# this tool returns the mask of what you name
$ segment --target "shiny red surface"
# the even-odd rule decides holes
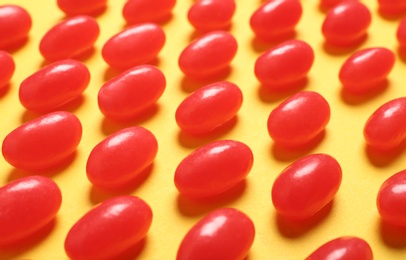
[[[122,13],[124,18],[128,24],[132,24],[148,22],[159,22],[164,19],[168,18],[171,14],[171,12],[174,7],[176,3],[176,0],[157,0],[153,1],[149,0],[128,0],[125,4],[123,8]]]
[[[242,212],[231,208],[223,208],[210,213],[193,226],[183,239],[179,248],[176,259],[179,260],[187,260],[191,259],[196,260],[223,260],[227,259],[240,260],[244,259],[247,255],[253,243],[255,235],[255,228],[251,219]]]
[[[399,23],[396,34],[397,39],[400,47],[405,49],[406,47],[406,18],[405,16]]]
[[[74,260],[103,259],[112,259],[124,251],[130,248],[146,236],[152,222],[153,214],[151,209],[148,204],[138,197],[130,196],[120,196],[106,200],[88,212],[77,221],[68,233],[65,242],[65,250],[68,256]]]
[[[242,105],[243,97],[241,90],[233,83],[224,81],[210,84],[195,91],[183,100],[181,104],[177,108],[175,116],[178,126],[184,131],[191,134],[202,134],[210,132],[234,118]]]
[[[48,169],[59,164],[73,154],[81,139],[82,133],[82,127],[78,118],[74,115],[68,112],[57,111],[59,112],[53,112],[32,120],[18,127],[8,134],[3,141],[2,146],[2,153],[7,162],[19,169],[30,171],[38,171]]]
[[[103,46],[102,53],[103,58],[109,65],[118,69],[123,70],[139,65],[153,61],[164,46],[165,42],[165,34],[163,30],[159,25],[151,23],[142,23],[144,24],[135,25],[126,29],[110,38]]]
[[[30,31],[32,26],[32,22],[30,14],[23,8],[19,6],[13,5],[1,5],[0,8],[0,49],[4,50],[11,49],[18,45],[25,40],[26,40]]]
[[[360,238],[356,237],[341,237],[332,240],[326,243],[321,246],[305,259],[308,260],[324,260],[328,259],[335,260],[373,260],[373,253],[368,243],[364,240]]]
[[[70,16],[79,15],[90,15],[97,14],[105,9],[107,5],[107,0],[85,0],[87,1],[79,0],[57,0],[57,4],[60,9],[66,14]]]
[[[357,0],[320,0],[320,4],[321,8],[325,9],[323,10],[328,10],[332,8],[336,5],[345,1],[359,1]]]
[[[236,7],[234,0],[198,0],[191,6],[188,12],[187,16],[190,23],[196,30],[206,32],[216,30],[227,29],[231,25],[231,21],[235,11]]]
[[[87,176],[90,182],[96,186],[107,189],[120,187],[129,183],[143,170],[153,163],[158,151],[158,144],[154,135],[148,130],[139,126],[135,126],[120,130],[112,134],[95,146],[92,150],[88,158],[86,166]]]
[[[15,70],[15,63],[13,58],[10,54],[5,51],[0,51],[0,89],[8,85],[10,81],[11,80]]]
[[[22,105],[29,110],[39,112],[50,112],[80,96],[88,86],[90,79],[90,73],[86,66],[81,62],[73,60],[62,60],[51,64],[39,70],[25,79],[21,84],[19,90],[19,98]]]
[[[42,176],[27,176],[11,182],[0,188],[0,246],[9,245],[18,242],[34,233],[52,221],[60,209],[62,200],[61,192],[57,184],[50,179]]]
[[[378,0],[379,10],[382,14],[387,15],[395,15],[397,16],[406,14],[406,1],[402,0]]]
[[[331,201],[332,201],[341,184],[342,176],[342,171],[340,165],[334,158],[329,155],[323,154],[311,154],[295,161],[282,171],[274,181],[272,189],[272,202],[278,214],[290,219],[305,219],[311,217]]]
[[[195,150],[181,161],[176,170],[174,180],[176,187],[181,194],[192,197],[206,197],[219,194],[233,187],[242,181],[249,173],[253,164],[253,155],[251,149],[243,143],[231,140],[220,140],[205,145]]]
[[[269,115],[267,124],[269,136],[275,141],[273,142],[286,146],[298,146],[306,144],[313,139],[325,129],[330,119],[330,107],[326,100],[318,93],[310,91],[302,91],[292,96],[277,106]]]
[[[225,31],[213,31],[202,36],[194,41],[185,48],[180,55],[179,60],[179,67],[185,75],[194,78],[204,78],[213,76],[222,72],[228,68],[236,53],[238,48],[237,42],[231,34]]]

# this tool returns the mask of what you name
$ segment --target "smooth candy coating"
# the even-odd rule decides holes
[[[371,23],[371,13],[365,5],[357,1],[346,1],[337,5],[333,8],[329,10],[323,23],[322,28],[322,32],[325,38],[326,42],[333,45],[342,46],[352,45],[357,43],[365,37],[367,33],[367,30]]]
[[[90,75],[89,71],[85,65],[78,61],[72,60],[63,60],[51,64],[43,68],[26,78],[21,84],[19,90],[19,98],[21,103],[26,109],[37,112],[50,112],[80,96],[88,86],[90,79]]]
[[[60,209],[62,200],[61,192],[57,184],[47,177],[39,176],[27,176],[11,182],[0,188],[0,246],[13,244],[33,234],[52,221]]]
[[[341,184],[342,176],[341,168],[338,162],[332,157],[326,154],[312,154],[295,161],[281,172],[275,180],[272,189],[272,201],[275,208],[278,213],[283,216],[290,219],[305,219],[314,215],[331,201],[332,201]]]
[[[242,212],[232,208],[225,208],[211,212],[193,226],[183,239],[177,253],[177,260],[187,260],[191,259],[198,260],[208,260],[206,259],[216,260],[233,259],[240,260],[245,259],[253,243],[255,236],[255,228],[251,219]]]
[[[108,189],[115,188],[128,184],[132,180],[143,170],[152,164],[157,154],[158,148],[158,144],[154,135],[146,129],[138,126],[134,126],[120,130],[109,136],[93,148],[88,158],[86,168],[87,176],[90,182],[99,187]]]
[[[80,15],[92,15],[97,14],[101,12],[105,9],[107,4],[107,0],[85,0],[87,1],[79,0],[57,0],[57,4],[60,9],[66,14],[69,16]]]
[[[271,40],[272,41],[290,34],[293,33],[296,26],[300,20],[302,13],[302,6],[299,0],[271,0],[266,2],[255,11],[252,15],[250,19],[250,24],[251,28],[257,37],[267,41]]]
[[[237,42],[233,36],[229,33],[224,31],[213,31],[202,36],[187,46],[180,55],[179,60],[179,67],[185,75],[194,78],[206,78],[214,76],[221,73],[228,67],[235,55],[238,47]]]
[[[27,39],[30,30],[32,26],[32,22],[30,14],[23,8],[19,6],[15,5],[2,5],[0,8],[0,50],[5,49],[11,49]]]
[[[223,125],[230,120],[235,117],[242,105],[243,97],[241,90],[234,83],[224,81],[210,84],[195,91],[186,98],[182,102],[177,108],[175,116],[178,126],[184,131],[191,134],[201,134],[208,133]]]
[[[249,173],[253,164],[253,155],[251,149],[243,143],[231,140],[223,140],[210,143],[197,149],[181,161],[176,170],[174,179],[175,185],[179,192],[183,195],[196,198],[213,196],[223,193],[241,182]]]
[[[165,33],[161,27],[152,23],[145,23],[130,27],[110,38],[103,46],[102,53],[103,58],[109,65],[118,69],[123,70],[150,62],[154,60],[165,44]]]
[[[405,15],[406,13],[406,1],[402,0],[378,0],[379,10],[382,14],[387,15],[394,15],[396,16],[401,15]]]
[[[100,31],[97,21],[93,17],[81,15],[69,18],[59,23],[50,29],[43,37],[40,42],[39,48],[42,55],[47,61],[55,61],[65,59],[76,58],[86,53],[92,49],[99,35]]]
[[[18,127],[8,134],[3,141],[2,148],[3,155],[7,162],[19,169],[30,171],[37,171],[49,169],[65,161],[69,156],[73,154],[81,139],[82,133],[82,127],[80,122],[76,116],[68,112],[59,111],[53,112],[32,120]]]
[[[400,48],[406,49],[406,17],[404,17],[399,23],[398,28],[396,33],[397,39],[399,43]]]
[[[368,145],[373,148],[380,150],[388,150],[393,149],[400,145],[406,139],[406,122],[404,119],[406,115],[406,98],[402,97],[390,101],[384,104],[380,107],[370,116],[365,125],[364,130],[364,137]]]
[[[278,45],[270,49],[257,58],[254,70],[256,78],[265,86],[277,89],[285,89],[294,84],[302,80],[306,77],[312,66],[314,61],[314,52],[311,46],[306,43],[306,42],[298,40],[289,40]]]
[[[325,10],[328,10],[332,8],[336,5],[345,1],[359,1],[357,0],[321,0],[320,3],[321,8]]]
[[[8,85],[14,73],[15,69],[15,64],[12,56],[8,53],[0,50],[0,89],[1,89]]]
[[[172,10],[176,4],[176,0],[157,0],[153,1],[149,0],[128,0],[123,7],[122,14],[124,18],[128,24],[132,24],[148,22],[159,22],[165,19],[170,16]]]
[[[364,240],[360,238],[356,237],[349,237],[348,236],[334,239],[326,243],[321,246],[305,259],[308,260],[320,260],[324,259],[339,260],[373,260],[373,253],[371,248],[368,243]]]
[[[384,48],[369,48],[357,52],[352,55],[345,61],[340,70],[339,74],[339,78],[344,88],[345,89],[351,92],[362,92],[369,91],[380,86],[379,85],[384,82],[391,71],[395,63],[396,56],[391,50]]]
[[[74,224],[67,235],[65,242],[65,250],[68,256],[72,259],[78,260],[97,259],[117,259],[116,256],[130,248],[146,236],[152,222],[153,214],[151,209],[148,204],[138,197],[130,196],[120,196],[106,200],[88,212]]]
[[[292,96],[277,106],[269,115],[267,126],[270,137],[277,143],[286,146],[298,146],[306,144],[313,139],[324,130],[330,119],[330,107],[326,100],[319,93],[308,91],[303,91]]]
[[[219,30],[226,29],[229,27],[236,8],[234,0],[198,0],[191,6],[188,12],[187,17],[190,23],[196,30],[206,32],[215,30]]]
[[[105,83],[99,91],[98,96],[98,104],[101,112],[108,118],[115,120],[127,120],[136,118],[141,113],[156,103],[163,93],[166,85],[166,80],[164,74],[158,69],[149,65],[141,65],[130,69]]]

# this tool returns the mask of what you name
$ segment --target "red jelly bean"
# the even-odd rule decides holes
[[[111,66],[122,70],[153,61],[164,46],[165,42],[165,34],[161,27],[152,23],[144,23],[146,24],[135,25],[115,35],[107,41],[103,47],[102,52],[103,59]]]
[[[380,107],[370,116],[365,125],[364,130],[364,138],[369,146],[379,150],[387,150],[395,148],[406,139],[406,123],[404,119],[406,115],[406,98],[399,98],[389,101]]]
[[[321,8],[325,10],[328,10],[332,8],[338,4],[343,2],[346,1],[359,1],[357,0],[321,0],[320,3]]]
[[[403,0],[378,0],[379,8],[379,10],[382,14],[387,15],[393,15],[397,16],[398,15],[402,15],[406,14],[406,2]]]
[[[243,98],[241,90],[233,83],[224,81],[210,84],[195,91],[182,102],[177,109],[175,116],[178,126],[184,131],[191,134],[201,134],[208,133],[216,129],[235,117],[241,106],[242,106]]]
[[[104,188],[116,188],[127,184],[136,177],[143,170],[152,164],[157,154],[158,148],[158,144],[154,135],[146,129],[138,126],[123,129],[111,135],[94,147],[89,156],[86,167],[87,175],[88,179],[96,186]]]
[[[194,41],[183,50],[179,58],[179,66],[185,75],[195,78],[205,78],[214,76],[226,70],[237,52],[238,45],[236,40],[230,33],[223,31],[215,31],[206,34]]]
[[[101,13],[106,7],[107,3],[107,0],[89,0],[85,1],[79,0],[57,0],[57,4],[60,9],[65,13],[70,16],[79,15],[92,15]]]
[[[81,124],[77,117],[70,113],[60,111],[47,114],[41,117],[32,120],[20,126],[8,134],[5,138],[2,145],[2,153],[7,162],[17,168],[30,171],[36,171],[48,169],[59,164],[64,161],[73,154],[81,139],[82,131]]]
[[[48,112],[56,109],[80,96],[87,87],[90,80],[90,73],[86,66],[79,62],[74,60],[63,60],[51,64],[39,70],[27,78],[21,83],[19,91],[19,98],[22,105],[29,110],[39,112]]]
[[[11,55],[4,51],[0,51],[0,89],[8,85],[14,73],[15,69],[15,64],[13,59]]]
[[[30,30],[32,26],[32,22],[30,14],[26,10],[19,6],[13,5],[4,5],[0,7],[0,49],[11,49],[15,47],[24,42],[27,38]]]
[[[274,47],[262,54],[256,61],[254,70],[257,78],[263,85],[277,89],[286,88],[299,82],[305,78],[313,65],[314,59],[314,53],[312,48],[305,42],[297,40],[289,40]]]
[[[324,154],[311,154],[296,161],[283,170],[275,180],[272,189],[272,201],[275,208],[278,213],[283,216],[290,219],[305,219],[314,215],[331,201],[332,201],[341,184],[342,176],[341,168],[338,162],[331,156]]]
[[[353,259],[360,260],[373,260],[373,253],[368,243],[364,240],[360,238],[354,237],[341,237],[332,240],[324,244],[305,259],[308,260],[320,260],[324,259],[339,260],[349,260]]]
[[[60,209],[62,200],[61,192],[57,185],[50,179],[42,176],[28,176],[11,182],[0,188],[0,246],[13,244],[27,238],[35,233],[52,221]]]
[[[391,71],[395,63],[395,54],[387,48],[369,48],[357,52],[350,56],[341,67],[339,74],[339,78],[344,88],[345,89],[351,92],[363,92],[371,90],[378,87],[383,84]]]
[[[99,35],[100,30],[97,21],[93,18],[89,16],[74,16],[76,17],[69,18],[54,26],[45,34],[41,40],[39,48],[42,55],[47,61],[55,61],[59,60],[79,57],[87,53],[91,50]]]
[[[285,146],[298,146],[306,144],[313,139],[324,130],[330,119],[330,107],[326,100],[319,94],[315,92],[305,91],[296,94],[286,100],[276,107],[270,114],[268,120],[268,131],[270,136],[275,142]]]
[[[235,0],[198,0],[191,6],[188,12],[188,20],[193,27],[197,30],[205,32],[216,30],[226,29],[231,25],[231,21],[235,11]]]
[[[181,194],[196,198],[217,195],[226,191],[238,184],[249,174],[253,164],[253,155],[251,149],[246,145],[240,142],[231,140],[222,140],[213,142],[199,148],[183,159],[176,169],[174,181],[177,188]]]
[[[141,113],[156,103],[163,93],[166,85],[166,80],[164,74],[158,69],[149,65],[141,65],[130,69],[122,73],[104,84],[98,94],[98,104],[101,111],[105,116],[114,120],[127,120],[135,118]]]
[[[153,214],[151,209],[148,204],[138,197],[130,196],[120,196],[106,200],[88,212],[80,219],[75,224],[70,230],[65,241],[65,250],[68,256],[72,259],[78,260],[97,259],[114,259],[123,252],[130,248],[146,236],[152,222]]]
[[[245,259],[253,243],[255,235],[255,228],[251,219],[243,213],[235,209],[229,208],[224,208],[212,212],[206,216],[191,228],[182,241],[177,254],[177,260],[187,260],[191,259],[198,260],[205,260],[209,259],[213,260],[236,259],[240,260]]]
[[[402,19],[399,24],[398,27],[396,36],[400,46],[400,48],[405,49],[406,49],[406,17]]]
[[[124,18],[128,24],[132,24],[148,22],[159,22],[164,20],[170,16],[172,10],[176,4],[176,0],[160,0],[156,1],[144,0],[128,0],[125,4],[122,13]]]
[[[365,5],[357,1],[346,1],[337,5],[328,12],[322,26],[322,32],[327,42],[333,45],[342,46],[355,44],[364,39],[367,33],[367,30],[371,22],[371,13]]]
[[[276,40],[280,38],[283,38],[293,33],[296,26],[300,20],[302,13],[302,7],[300,1],[296,0],[271,0],[266,2],[253,13],[250,19],[250,24],[251,28],[257,37],[267,41],[270,40]]]

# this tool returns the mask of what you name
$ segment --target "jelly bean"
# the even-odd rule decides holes
[[[149,229],[152,222],[153,214],[151,209],[147,203],[138,197],[130,196],[120,196],[106,200],[88,212],[75,223],[68,233],[65,242],[65,250],[68,256],[72,259],[78,260],[93,259],[117,259],[116,256],[130,248],[145,237]]]
[[[209,259],[214,260],[233,259],[240,260],[245,259],[253,243],[255,236],[255,228],[253,222],[247,215],[242,212],[232,208],[223,208],[210,213],[193,226],[183,239],[177,253],[177,260],[187,260],[191,259],[198,260],[204,260]]]
[[[406,49],[406,17],[400,21],[400,22],[398,26],[397,32],[396,34],[398,42],[399,42],[400,48],[405,49]]]
[[[345,1],[359,1],[357,0],[321,0],[320,3],[321,8],[325,10],[328,10],[332,8],[336,5]]]
[[[276,40],[287,36],[293,33],[296,26],[300,20],[302,13],[302,7],[300,1],[296,0],[271,0],[266,2],[255,11],[252,15],[250,19],[250,24],[251,28],[257,37],[263,40],[269,41]]]
[[[0,51],[0,89],[1,89],[8,85],[14,73],[15,69],[15,64],[13,59],[11,55],[4,51]]]
[[[31,16],[26,10],[19,6],[15,5],[4,5],[0,7],[0,49],[11,49],[17,46],[28,38],[29,31],[31,30],[32,24]]]
[[[391,71],[395,63],[395,55],[391,50],[384,48],[369,48],[357,52],[352,55],[345,61],[340,70],[339,74],[339,78],[344,88],[345,89],[351,92],[363,92],[371,90],[378,87],[383,83],[384,83],[388,75]]]
[[[69,16],[82,15],[91,15],[98,14],[105,10],[107,4],[107,0],[89,0],[85,1],[79,0],[57,0],[57,4],[60,9],[66,14]]]
[[[152,23],[145,23],[130,27],[115,35],[107,41],[103,47],[102,52],[103,59],[111,66],[122,70],[153,61],[164,46],[165,42],[165,34],[161,27]]]
[[[347,236],[334,239],[324,244],[305,259],[308,260],[320,260],[324,259],[339,260],[349,260],[353,259],[362,260],[373,260],[373,253],[368,243],[364,240],[360,238],[356,237],[351,237]]]
[[[404,119],[406,115],[406,98],[401,97],[390,101],[384,104],[380,107],[370,116],[365,125],[364,130],[364,137],[368,145],[373,148],[380,150],[388,150],[393,149],[400,145],[406,138],[406,124]]]
[[[382,14],[391,16],[392,15],[396,15],[394,16],[401,15],[405,15],[406,13],[406,2],[403,0],[378,0],[379,10]]]
[[[235,10],[235,0],[199,0],[190,7],[188,14],[188,20],[193,27],[197,30],[205,32],[216,30],[226,29],[230,26],[232,18],[234,14]]]
[[[322,32],[327,43],[339,46],[347,46],[355,44],[364,39],[367,33],[367,30],[371,22],[371,13],[365,5],[357,1],[346,1],[337,5],[333,8],[329,10],[323,23],[322,28]]]
[[[27,176],[11,182],[0,188],[0,246],[14,244],[29,237],[51,222],[55,217],[61,206],[62,199],[60,189],[51,179],[41,176]]]
[[[152,164],[157,154],[158,148],[158,144],[154,135],[147,129],[137,126],[126,128],[114,133],[95,146],[89,155],[86,167],[88,180],[96,186],[103,188],[116,188],[127,184],[136,177],[143,170]]]
[[[222,193],[228,190],[244,180],[251,170],[253,163],[253,155],[251,149],[243,143],[231,140],[223,140],[210,143],[198,148],[181,161],[176,170],[174,179],[175,185],[181,194],[194,198],[214,196]]]
[[[272,202],[278,214],[290,219],[305,219],[314,215],[331,201],[332,201],[341,184],[342,176],[341,168],[338,162],[331,156],[324,154],[312,154],[297,160],[282,171],[274,181],[272,189]]]
[[[328,123],[330,118],[330,107],[326,100],[319,93],[308,91],[304,91],[296,94],[286,100],[280,104],[270,113],[267,124],[270,137],[277,143],[286,146],[298,146],[306,144],[313,139],[323,131]]]
[[[183,50],[179,58],[179,66],[185,75],[194,78],[208,78],[217,75],[226,70],[237,52],[238,45],[236,40],[230,33],[223,31],[215,31],[206,34],[194,41]]]
[[[128,0],[125,4],[122,13],[124,18],[128,24],[132,24],[148,22],[160,22],[164,20],[169,17],[170,17],[172,9],[173,9],[176,3],[176,0],[160,0],[156,1],[144,0]]]
[[[191,134],[202,134],[211,132],[235,117],[241,106],[242,106],[243,98],[241,90],[234,83],[224,81],[210,84],[195,91],[186,98],[177,108],[175,116],[178,126],[184,131]]]
[[[51,64],[39,70],[27,78],[21,83],[19,91],[19,98],[22,105],[29,110],[39,112],[48,112],[56,109],[80,96],[87,87],[90,80],[90,75],[89,71],[85,65],[75,60],[63,60]]]
[[[141,113],[156,103],[163,93],[166,85],[166,80],[164,74],[158,69],[149,65],[141,65],[130,69],[122,73],[116,77],[105,83],[99,91],[98,96],[98,104],[101,111],[105,116],[114,120],[127,120],[135,118]]]
[[[89,16],[81,16],[83,15],[69,18],[52,27],[41,39],[39,48],[42,55],[46,60],[51,61],[73,58],[77,58],[87,53],[91,50],[99,35],[100,30],[97,21],[93,18]]]
[[[277,89],[287,88],[293,84],[297,83],[305,78],[313,65],[314,59],[314,53],[312,48],[305,42],[298,40],[289,40],[274,47],[262,54],[256,61],[254,70],[257,78],[263,85]]]
[[[7,162],[17,168],[29,171],[36,171],[49,169],[63,162],[73,154],[81,139],[82,133],[82,127],[80,122],[76,116],[68,112],[59,111],[53,112],[32,120],[18,127],[8,134],[3,141],[2,148],[3,155]]]

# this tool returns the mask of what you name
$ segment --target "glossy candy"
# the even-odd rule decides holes
[[[27,176],[11,182],[0,188],[0,246],[14,244],[28,237],[38,231],[52,221],[60,209],[62,200],[61,192],[57,185],[51,179],[41,176]]]
[[[232,208],[223,208],[210,213],[193,226],[183,239],[177,253],[177,260],[187,260],[191,259],[198,260],[208,260],[206,259],[217,260],[231,259],[240,260],[245,259],[253,243],[255,235],[255,228],[251,219],[242,212]]]
[[[237,51],[238,46],[236,40],[230,33],[223,31],[213,31],[202,36],[187,46],[182,52],[179,58],[179,67],[185,75],[194,78],[208,78],[220,74],[228,68]]]
[[[251,28],[257,37],[263,40],[270,41],[276,40],[283,38],[292,34],[302,15],[302,6],[299,0],[270,0],[267,1],[255,11],[252,15],[250,19],[250,24]]]
[[[231,21],[235,11],[236,6],[234,0],[198,0],[191,6],[188,12],[188,20],[190,23],[196,30],[206,32],[216,30],[226,29],[231,25]]]
[[[294,162],[282,171],[275,180],[272,189],[272,201],[275,208],[278,213],[283,216],[290,219],[305,219],[314,215],[331,201],[332,201],[341,184],[342,176],[341,168],[338,162],[331,156],[324,154],[313,154],[302,158]]]
[[[89,16],[75,16],[67,19],[59,23],[50,29],[43,37],[40,42],[39,48],[42,55],[46,60],[51,61],[73,58],[77,58],[89,52],[93,48],[94,44],[98,38],[100,31],[97,21],[93,18]]]
[[[157,154],[158,148],[158,144],[154,135],[146,129],[138,126],[134,126],[120,130],[114,133],[95,146],[88,157],[86,168],[88,179],[96,186],[109,189],[119,187],[129,183],[143,170],[152,164]]]
[[[130,27],[110,38],[104,45],[102,51],[103,59],[111,66],[123,70],[139,65],[153,61],[164,46],[165,42],[165,34],[161,27],[152,23],[145,23]]]
[[[136,118],[141,113],[156,103],[163,93],[166,85],[166,80],[164,74],[158,69],[149,65],[140,65],[126,71],[105,83],[99,91],[98,96],[98,104],[101,111],[106,117],[115,120],[127,120]]]
[[[39,112],[48,112],[56,109],[80,96],[87,87],[90,80],[90,75],[89,71],[85,65],[78,61],[72,60],[62,60],[51,64],[41,69],[28,77],[21,83],[19,91],[19,98],[22,105],[29,110]]]
[[[254,71],[257,78],[263,85],[277,89],[286,89],[302,80],[306,77],[312,66],[314,61],[314,53],[312,47],[305,42],[298,40],[289,40],[274,47],[262,54],[256,61]]]
[[[322,9],[327,10],[331,9],[332,8],[336,5],[341,3],[345,1],[359,1],[357,0],[320,0],[320,5]]]
[[[402,0],[378,0],[379,10],[382,14],[391,16],[392,15],[398,16],[401,15],[405,15],[406,13],[406,1]]]
[[[404,17],[399,23],[398,28],[396,33],[397,39],[399,43],[400,49],[401,47],[404,51],[406,48],[406,17]]]
[[[57,4],[60,9],[69,16],[80,15],[93,15],[101,13],[106,7],[107,3],[107,0],[85,0],[87,1],[79,0],[57,0]]]
[[[123,8],[122,13],[124,18],[128,24],[132,24],[148,22],[159,22],[169,17],[176,3],[176,0],[157,0],[153,1],[149,0],[128,0],[125,4]]]
[[[63,162],[73,154],[81,139],[82,133],[82,129],[81,124],[77,117],[68,112],[57,111],[32,120],[22,125],[15,129],[6,136],[2,145],[2,153],[7,162],[17,168],[29,171],[36,171],[45,170],[55,166]]]
[[[67,235],[65,242],[65,250],[68,256],[72,259],[78,260],[97,259],[121,259],[116,257],[124,251],[130,248],[146,236],[152,222],[153,214],[151,209],[148,204],[138,197],[130,196],[120,196],[106,200],[88,212],[76,222]]]
[[[23,8],[19,6],[15,5],[0,5],[0,50],[5,50],[12,49],[22,43],[27,39],[32,26],[32,22],[30,14]]]
[[[253,155],[251,149],[243,143],[231,140],[222,140],[210,143],[199,148],[183,159],[176,169],[174,181],[179,192],[184,195],[195,198],[213,196],[225,192],[239,183],[249,174],[253,164]]]
[[[243,102],[243,98],[241,90],[234,83],[224,81],[210,84],[195,91],[184,100],[182,102],[177,109],[175,116],[178,126],[184,131],[191,134],[201,134],[208,133],[223,125],[230,120],[235,117]]]
[[[8,53],[0,50],[0,89],[1,89],[8,85],[14,73],[15,69],[15,64],[12,56]]]
[[[313,139],[323,131],[328,123],[330,118],[330,107],[326,100],[319,93],[308,91],[304,91],[296,94],[281,103],[270,113],[267,124],[270,137],[277,143],[286,146],[298,146],[306,144]]]

